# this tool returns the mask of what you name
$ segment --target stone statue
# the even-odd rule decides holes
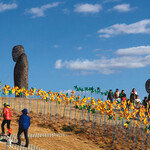
[[[28,62],[26,54],[24,52],[24,47],[20,45],[16,45],[18,46],[14,46],[12,50],[12,53],[13,61],[17,63],[16,64],[14,70],[14,86],[18,86],[20,88],[25,88],[27,91],[28,87]]]

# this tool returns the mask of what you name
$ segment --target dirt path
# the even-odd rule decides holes
[[[63,137],[59,137],[43,138],[34,138],[30,140],[30,143],[33,145],[37,145],[37,146],[42,148],[46,150],[50,150],[48,149],[55,150],[85,150],[83,149],[88,150],[98,150],[98,149],[100,150],[100,148],[88,140],[84,139],[83,139],[80,137],[76,136],[72,134],[72,135],[67,136]]]
[[[37,137],[30,138],[30,143],[31,145],[35,145],[39,147],[40,148],[47,150],[51,149],[52,150],[81,150],[85,149],[88,150],[92,150],[92,149],[96,150],[100,149],[98,145],[95,144],[91,141],[87,139],[83,138],[82,138],[79,136],[69,132],[65,132],[61,131],[61,134],[64,134],[68,136],[54,137],[47,137],[35,138]],[[44,133],[46,134],[50,133],[54,133],[54,130],[49,128],[47,128],[40,126],[35,122],[33,121],[31,125],[29,130],[29,134],[35,134],[39,133],[40,134]],[[18,129],[17,116],[16,118],[15,115],[12,121],[11,126],[14,135],[15,134],[16,136]],[[1,148],[4,149],[5,149],[5,145],[4,144],[0,144]],[[2,121],[2,119],[0,119],[0,124]],[[24,142],[24,137],[23,140]]]

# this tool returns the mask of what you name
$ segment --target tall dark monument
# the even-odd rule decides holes
[[[14,46],[12,50],[12,53],[13,61],[16,62],[14,70],[14,86],[18,86],[20,88],[25,88],[27,91],[28,87],[28,63],[27,56],[24,51],[24,47],[20,45],[16,45],[18,46]]]

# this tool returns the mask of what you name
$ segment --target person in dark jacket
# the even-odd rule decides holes
[[[144,97],[143,104],[144,107],[147,108],[148,102],[148,101],[147,97]]]
[[[130,96],[130,102],[134,104],[135,102],[135,100],[137,96],[137,91],[136,93],[135,88],[133,88],[131,93]]]
[[[18,140],[18,145],[21,145],[21,137],[20,137],[23,131],[24,132],[25,140],[26,138],[26,143],[25,147],[28,147],[29,143],[28,133],[28,129],[30,125],[30,118],[27,114],[27,112],[28,114],[27,109],[23,109],[22,112],[22,114],[19,119],[19,128],[17,136]]]
[[[125,101],[126,99],[126,95],[124,91],[125,90],[122,90],[120,95],[121,101]]]
[[[108,100],[112,101],[110,102],[113,103],[113,98],[114,98],[112,90],[110,88],[107,98],[107,100]]]

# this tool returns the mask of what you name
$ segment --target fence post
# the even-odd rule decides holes
[[[115,139],[117,136],[117,116],[116,119],[116,127],[114,137],[113,149],[115,145]],[[116,141],[117,143],[117,138]]]
[[[30,109],[31,105],[30,107],[31,103],[30,105],[31,101],[30,103],[31,99],[29,97],[29,115],[30,117],[30,113],[31,109],[30,111],[31,107]]]
[[[97,129],[96,131],[97,127],[96,129],[96,124],[97,112],[95,114],[95,126],[94,124],[95,128],[95,138],[97,135]]]
[[[61,102],[60,106],[61,104],[60,109],[60,118],[61,120],[61,116],[62,108],[62,100]]]
[[[122,140],[122,147],[123,145],[123,138],[124,140],[123,135],[124,123],[124,118],[122,118],[122,133],[121,140],[122,138],[121,142]]]
[[[37,99],[37,118],[38,116],[38,97]]]
[[[75,107],[75,128],[76,126],[76,105]]]
[[[133,150],[135,150],[135,122],[133,125]]]
[[[146,149],[148,149],[148,143],[149,135],[146,131]]]
[[[70,107],[69,120],[69,125],[71,122],[71,112],[72,102],[70,102]]]
[[[130,120],[129,129],[129,133],[130,143],[129,141],[131,147],[131,132],[132,122]]]
[[[14,102],[14,111],[15,113],[15,109],[16,101],[16,97],[15,95]]]
[[[25,97],[25,108],[27,108],[27,97]]]
[[[90,111],[88,112],[89,114],[89,123],[90,133],[90,137],[91,135],[91,129],[90,116]]]
[[[104,122],[105,134],[107,130],[106,127],[106,113],[105,111],[104,120]]]
[[[55,113],[56,119],[55,120],[57,124],[57,99],[55,99],[56,101],[56,112]]]
[[[21,96],[20,94],[19,106],[19,115],[21,111]]]
[[[44,98],[44,118],[43,118],[45,121],[45,114],[46,104],[46,100]]]
[[[100,121],[100,135],[101,133],[101,111],[99,115]]]
[[[114,144],[113,138],[114,134],[113,130],[114,132],[114,119],[112,119],[112,141]]]
[[[50,100],[50,122],[51,120],[51,106],[52,100]]]
[[[124,139],[124,147],[126,147],[126,134],[127,128],[125,126],[125,130]]]
[[[82,129],[84,129],[84,125],[83,118],[83,106],[82,108]]]
[[[64,112],[63,117],[66,125],[66,123],[65,112],[66,108],[66,104],[64,102]]]

